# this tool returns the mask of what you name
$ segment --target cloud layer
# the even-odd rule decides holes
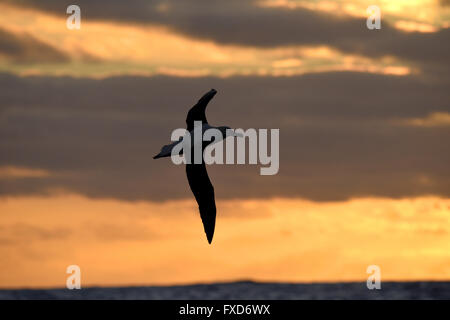
[[[4,74],[0,77],[1,93],[0,165],[44,170],[50,174],[43,177],[25,177],[0,181],[0,192],[5,195],[44,193],[60,190],[68,190],[95,197],[109,197],[131,200],[143,199],[160,200],[190,196],[183,167],[174,165],[169,159],[151,159],[169,139],[173,129],[183,127],[187,111],[205,91],[214,86],[219,92],[208,108],[207,116],[211,125],[228,125],[234,128],[280,128],[280,173],[275,176],[259,176],[259,167],[247,165],[208,166],[219,198],[239,198],[281,196],[309,198],[315,200],[336,200],[359,196],[379,196],[398,197],[428,194],[448,196],[450,191],[448,165],[450,158],[447,145],[450,133],[449,125],[419,126],[409,123],[408,119],[427,118],[431,114],[446,114],[450,113],[448,83],[427,83],[420,78],[411,76],[401,77],[354,73],[322,73],[293,77],[277,78],[244,77],[191,79],[171,77],[114,77],[101,80],[45,77],[18,77]]]
[[[384,20],[382,28],[379,32],[366,29],[366,18],[340,15],[300,7],[293,10],[277,7],[266,7],[258,6],[256,1],[251,0],[213,1],[190,0],[181,2],[173,0],[135,0],[125,8],[122,1],[113,0],[106,3],[100,0],[81,0],[76,3],[82,8],[83,17],[86,21],[101,20],[139,24],[162,25],[178,33],[191,37],[210,40],[220,43],[247,46],[268,47],[298,45],[327,45],[347,53],[355,53],[370,57],[379,57],[389,55],[422,63],[447,61],[450,55],[449,28],[432,33],[405,32],[395,28]],[[4,2],[28,7],[32,7],[59,15],[66,15],[65,10],[70,3],[53,0],[36,1],[27,0],[22,2],[9,1]]]
[[[4,57],[14,63],[24,64],[25,63],[62,63],[70,61],[68,57],[57,49],[38,40],[27,34],[14,34],[5,30],[0,28],[0,57]]]

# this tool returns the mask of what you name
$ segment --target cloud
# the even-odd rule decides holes
[[[169,139],[173,129],[183,127],[187,110],[207,90],[214,86],[219,92],[208,109],[208,121],[214,125],[228,125],[234,128],[280,128],[280,170],[278,175],[261,177],[257,166],[209,166],[208,170],[219,198],[301,197],[316,200],[338,200],[362,196],[378,196],[399,197],[429,194],[448,196],[450,191],[448,169],[450,154],[447,147],[449,133],[446,127],[432,127],[398,126],[391,121],[425,117],[430,113],[449,112],[448,82],[443,78],[440,83],[430,82],[415,76],[395,76],[340,72],[288,77],[179,78],[175,77],[114,77],[101,80],[63,77],[20,77],[4,74],[0,76],[0,84],[3,89],[0,98],[0,165],[40,169],[52,172],[52,176],[35,179],[18,179],[0,182],[0,195],[47,194],[61,189],[90,196],[134,200],[162,200],[178,198],[191,198],[183,167],[173,165],[169,159],[151,159]],[[423,184],[418,176],[426,176],[431,184]]]
[[[450,29],[443,29],[435,33],[407,32],[398,30],[385,21],[381,30],[377,31],[367,30],[365,23],[365,18],[337,15],[305,8],[290,9],[273,7],[260,7],[252,0],[210,1],[189,0],[181,2],[172,0],[158,1],[134,0],[131,5],[124,6],[122,1],[108,1],[107,5],[101,0],[79,0],[78,4],[88,20],[105,20],[129,23],[161,25],[181,34],[191,37],[210,40],[220,43],[246,46],[267,47],[298,45],[328,45],[347,53],[355,53],[370,57],[394,56],[420,63],[448,62],[450,51],[450,43],[446,41],[449,37]],[[14,1],[5,1],[17,5],[37,8],[60,15],[65,15],[65,9],[69,3],[64,3],[55,0],[35,1],[28,0],[18,3]]]
[[[156,230],[152,230],[147,226],[139,223],[139,221],[127,221],[128,225],[125,229],[123,225],[119,225],[115,223],[94,223],[90,222],[83,227],[87,232],[92,237],[100,241],[110,242],[115,241],[119,242],[124,241],[149,241],[161,238]]]
[[[235,46],[213,43],[212,41],[189,38],[170,31],[166,28],[149,25],[132,25],[88,20],[83,22],[83,29],[69,32],[64,26],[64,17],[4,5],[0,5],[0,9],[5,13],[5,23],[10,30],[28,34],[68,54],[74,63],[47,65],[38,62],[26,65],[4,62],[0,65],[2,70],[21,75],[68,75],[82,77],[103,77],[122,74],[139,75],[151,75],[160,74],[186,77],[213,76],[227,77],[235,75],[259,75],[290,76],[314,72],[339,71],[361,71],[375,73],[389,73],[403,75],[418,71],[417,66],[406,61],[389,57],[378,59],[372,59],[359,55],[345,54],[327,46],[313,47],[309,46],[259,47]],[[87,59],[86,54],[97,59]],[[26,25],[22,21],[32,21]]]
[[[40,41],[29,35],[25,34],[15,34],[0,28],[0,57],[5,57],[10,61],[17,63],[60,63],[69,61],[68,57],[57,49]]]
[[[66,239],[72,231],[68,228],[48,228],[31,224],[25,223],[15,223],[17,224],[10,225],[6,227],[4,226],[0,226],[0,245],[25,244],[36,241],[40,242],[45,241],[57,240]]]
[[[46,170],[29,168],[10,166],[2,166],[4,167],[0,167],[0,179],[4,179],[37,178],[47,177],[51,174]]]
[[[151,241],[160,239],[163,232],[153,227],[159,219],[169,219],[168,215],[158,215],[158,210],[175,211],[172,204],[142,203],[133,203],[110,200],[92,200],[75,195],[66,194],[52,197],[28,197],[20,198],[16,197],[2,198],[0,202],[2,209],[3,217],[0,226],[0,249],[10,248],[19,245],[22,250],[27,247],[31,247],[39,243],[43,246],[51,247],[57,244],[68,249],[67,243],[82,240],[93,243],[104,243],[134,241]],[[183,201],[175,203],[177,210],[197,210],[190,204],[182,207]],[[180,211],[178,217],[184,216]],[[156,216],[153,220],[152,214]],[[115,217],[111,221],[111,216]]]
[[[405,119],[397,122],[399,123],[399,124],[408,126],[423,127],[442,127],[440,126],[446,127],[450,126],[450,113],[446,112],[435,112],[421,118],[415,118]]]
[[[415,31],[420,32],[426,32],[424,33],[431,32],[437,32],[438,30],[435,26],[428,24],[423,23],[419,23],[412,21],[406,21],[400,20],[395,23],[396,28],[409,32]]]

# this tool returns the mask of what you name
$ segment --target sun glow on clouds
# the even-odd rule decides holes
[[[263,0],[258,2],[258,6],[270,8],[283,8],[291,10],[302,8],[343,16],[347,15],[357,17],[367,17],[366,8],[371,5],[375,5],[379,6],[382,12],[382,18],[389,22],[393,23],[396,28],[406,31],[429,32],[435,32],[442,28],[447,28],[450,15],[450,7],[444,7],[440,5],[439,0],[358,0],[354,1],[342,0],[333,1],[323,0]]]
[[[6,179],[29,178],[39,178],[46,177],[50,176],[50,174],[47,170],[30,168],[13,166],[0,166],[0,179]]]
[[[0,70],[26,75],[65,75],[91,77],[104,77],[123,74],[142,75],[164,74],[174,76],[188,77],[213,76],[226,77],[235,75],[290,76],[313,72],[340,71],[358,71],[375,73],[390,74],[392,69],[402,69],[401,75],[410,73],[411,67],[399,61],[379,59],[375,60],[356,55],[347,55],[325,46],[311,47],[290,46],[271,48],[257,48],[246,46],[223,45],[208,41],[202,41],[175,34],[163,27],[117,24],[105,22],[83,21],[81,30],[69,31],[65,26],[65,19],[32,10],[20,9],[0,4],[3,17],[0,27],[15,34],[27,34],[67,55],[71,61],[67,63],[48,63],[18,64],[4,59],[0,61]]]
[[[9,197],[0,199],[1,218],[0,223],[0,287],[40,286],[64,287],[67,265],[76,264],[82,268],[82,285],[170,284],[245,279],[284,281],[366,281],[366,266],[373,264],[381,266],[383,280],[450,279],[450,226],[449,221],[450,199],[427,197],[396,200],[380,198],[367,198],[338,202],[319,203],[297,199],[246,200],[218,201],[219,212],[215,237],[212,245],[207,244],[195,203],[192,199],[158,203],[148,202],[125,202],[108,199],[91,199],[72,194],[61,194],[45,197]]]
[[[395,23],[395,27],[402,30],[409,32],[412,32],[416,31],[420,32],[429,33],[438,31],[439,30],[435,27],[431,25],[409,21],[404,21],[400,20]]]
[[[450,113],[444,112],[435,112],[430,114],[425,117],[419,118],[413,118],[395,121],[395,123],[406,126],[421,127],[443,127],[450,126]]]

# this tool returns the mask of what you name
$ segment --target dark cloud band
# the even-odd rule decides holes
[[[67,190],[94,197],[110,197],[129,200],[160,200],[190,197],[183,166],[174,166],[169,159],[156,161],[151,158],[169,138],[172,130],[184,126],[186,112],[204,91],[212,87],[217,88],[219,93],[208,109],[208,119],[212,125],[228,125],[234,128],[280,128],[280,172],[274,176],[259,176],[259,166],[208,166],[218,198],[237,198],[281,196],[309,198],[315,200],[340,200],[358,196],[378,196],[399,197],[433,194],[449,197],[450,181],[448,166],[450,156],[448,145],[450,130],[448,126],[422,128],[395,124],[394,120],[424,117],[433,112],[450,112],[448,81],[430,82],[415,76],[401,77],[347,72],[314,74],[294,77],[244,77],[191,79],[171,77],[114,77],[101,80],[45,77],[20,77],[4,74],[0,76],[0,166],[19,166],[45,169],[53,174],[47,177],[0,180],[0,194],[9,195],[46,193],[50,190]]]

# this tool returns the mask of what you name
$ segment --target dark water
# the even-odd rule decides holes
[[[77,290],[60,289],[6,290],[0,290],[0,299],[238,299],[267,299],[271,300],[284,299],[416,299],[450,299],[450,282],[383,282],[380,290],[368,290],[365,282],[357,283],[302,284],[270,283],[244,282],[235,282],[233,283],[201,284],[197,285],[175,286],[127,287],[106,288],[94,287]]]

